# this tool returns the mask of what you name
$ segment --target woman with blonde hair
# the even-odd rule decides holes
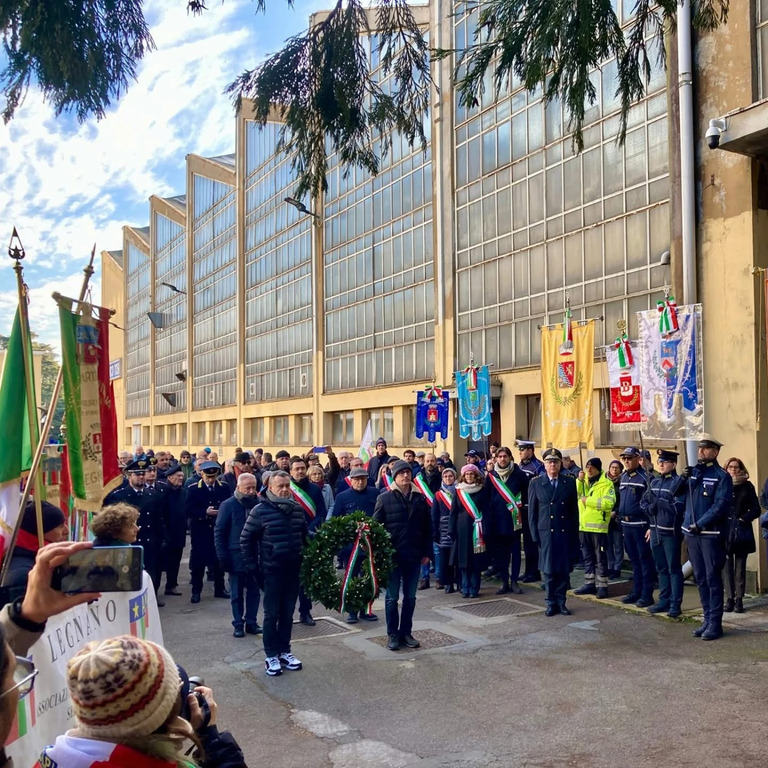
[[[90,530],[95,535],[94,546],[99,547],[127,546],[135,544],[140,528],[137,523],[139,516],[139,510],[135,507],[123,502],[106,506],[98,513],[94,517],[90,525]]]
[[[307,474],[308,480],[312,483],[316,485],[321,489],[327,512],[326,520],[333,516],[334,498],[331,486],[325,481],[325,474],[322,467],[319,463],[310,467]]]

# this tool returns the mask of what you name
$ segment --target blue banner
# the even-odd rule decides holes
[[[435,443],[438,432],[443,439],[447,439],[449,415],[449,396],[448,392],[435,387],[431,387],[426,390],[417,392],[415,436],[420,439],[426,432],[429,443]]]
[[[462,438],[470,438],[476,441],[482,439],[482,435],[489,436],[492,430],[491,407],[490,374],[487,366],[477,367],[470,366],[462,371],[456,371],[457,392],[459,419],[459,433]]]

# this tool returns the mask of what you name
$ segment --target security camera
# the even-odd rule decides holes
[[[705,135],[708,147],[712,150],[719,148],[721,135],[726,129],[726,122],[722,119],[711,119]]]

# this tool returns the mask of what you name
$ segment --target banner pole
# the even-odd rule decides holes
[[[43,450],[47,442],[51,427],[53,411],[59,396],[63,380],[63,367],[60,365],[54,385],[48,410],[48,416],[43,423],[39,441],[33,459],[30,475],[34,472],[39,473]],[[30,483],[26,482],[21,501],[19,513],[0,573],[0,585],[5,586],[12,553],[16,543],[24,510],[30,494]],[[94,244],[88,265],[84,269],[84,278],[80,294],[79,301],[83,301],[87,292],[89,283],[94,271],[93,265],[96,245]],[[42,527],[38,517],[38,531],[42,533]]]

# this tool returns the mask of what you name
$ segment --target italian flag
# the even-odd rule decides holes
[[[36,708],[35,704],[34,687],[28,695],[18,700],[16,715],[13,725],[5,744],[9,745],[18,739],[26,735],[28,731],[36,725]]]
[[[0,463],[0,560],[4,555],[17,520],[23,489],[23,483],[28,475],[32,462],[33,446],[38,442],[37,422],[30,428],[27,422],[27,404],[25,370],[20,314],[17,310],[7,348],[0,385],[0,443],[3,447],[3,457]],[[26,353],[32,357],[31,342]]]

